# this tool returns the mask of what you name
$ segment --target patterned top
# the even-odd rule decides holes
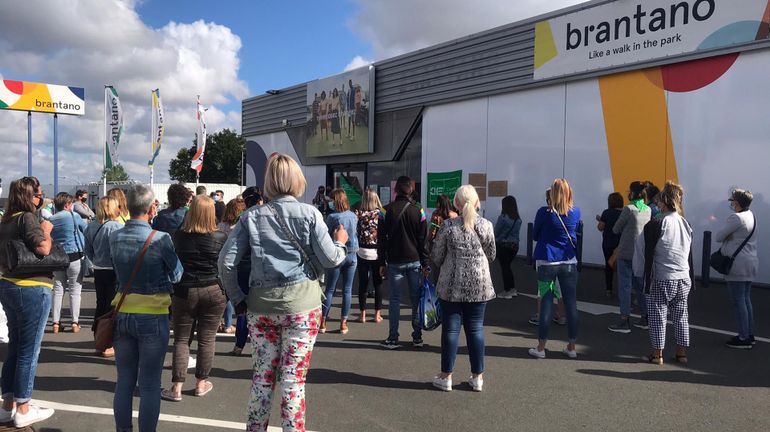
[[[357,229],[357,234],[359,243],[359,247],[366,248],[376,248],[377,244],[377,228],[378,224],[379,210],[363,211],[358,210],[356,214],[358,218]]]
[[[465,230],[462,217],[450,219],[444,222],[435,240],[430,258],[441,268],[437,288],[438,296],[443,300],[451,302],[484,302],[495,298],[495,294],[491,279],[489,264],[495,259],[496,253],[495,239],[492,223],[477,215],[473,233]]]

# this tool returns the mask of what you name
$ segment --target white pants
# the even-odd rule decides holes
[[[9,339],[9,332],[7,322],[7,317],[1,305],[0,306],[0,343],[8,343]]]

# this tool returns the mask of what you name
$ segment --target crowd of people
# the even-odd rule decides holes
[[[375,190],[364,190],[361,203],[352,207],[345,190],[320,187],[311,204],[300,203],[307,183],[299,166],[291,157],[277,153],[268,160],[263,190],[252,186],[225,204],[223,191],[191,190],[180,184],[168,188],[168,208],[161,210],[151,188],[140,184],[110,190],[91,211],[84,191],[56,194],[53,211],[46,212],[46,197],[36,177],[25,177],[12,182],[0,227],[0,302],[8,318],[9,350],[2,369],[0,423],[11,421],[19,428],[49,418],[54,410],[30,405],[38,357],[49,314],[53,333],[80,331],[81,282],[86,268],[92,268],[96,295],[95,318],[116,310],[113,346],[97,351],[98,356],[115,357],[117,376],[113,403],[116,431],[131,431],[134,388],[140,388],[139,429],[156,431],[161,401],[180,402],[188,368],[195,364],[195,396],[204,397],[215,388],[210,379],[218,330],[236,334],[233,354],[240,356],[248,339],[253,346],[254,369],[247,411],[247,430],[266,432],[276,383],[281,387],[281,414],[283,430],[305,431],[305,382],[316,338],[327,329],[338,284],[342,289],[339,333],[348,334],[353,284],[358,278],[359,322],[366,322],[370,279],[374,289],[374,323],[382,322],[383,279],[389,279],[388,333],[380,345],[389,350],[400,348],[400,296],[407,291],[411,301],[411,346],[424,346],[418,308],[426,280],[436,285],[441,311],[441,365],[431,384],[440,390],[451,391],[460,330],[465,331],[472,374],[467,382],[474,391],[483,391],[485,307],[490,300],[518,296],[512,264],[518,253],[522,221],[515,197],[503,197],[501,213],[494,224],[480,215],[480,198],[474,186],[461,186],[452,198],[441,196],[430,219],[415,199],[415,182],[405,175],[395,181],[395,199],[383,207]],[[596,217],[606,263],[606,292],[612,295],[614,274],[617,269],[620,321],[609,326],[610,332],[630,333],[633,296],[642,318],[632,326],[649,331],[650,349],[647,362],[663,364],[667,315],[674,323],[677,362],[686,363],[690,343],[687,299],[693,284],[691,257],[692,229],[683,214],[683,187],[669,181],[661,190],[649,182],[635,181],[628,186],[628,205],[617,191],[608,197],[608,209]],[[546,204],[537,210],[533,226],[538,308],[530,323],[537,325],[537,345],[528,351],[532,357],[544,359],[552,321],[567,326],[567,343],[561,353],[570,359],[578,358],[578,268],[577,231],[582,217],[567,179],[555,179],[546,192]],[[725,275],[739,330],[726,346],[750,350],[755,336],[750,286],[757,273],[756,220],[750,208],[753,197],[750,191],[735,189],[729,200],[733,213],[716,236],[722,254],[733,259]],[[173,328],[172,383],[162,390],[160,377]],[[501,268],[503,286],[496,294],[489,267],[496,260]],[[70,297],[69,328],[62,325],[61,310],[65,287]],[[21,263],[24,253],[8,254],[13,245],[36,257],[33,264]],[[190,357],[190,344],[198,341],[197,360]]]

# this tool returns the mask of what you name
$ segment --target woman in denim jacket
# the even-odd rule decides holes
[[[124,227],[111,233],[109,237],[110,250],[118,284],[118,290],[112,304],[116,305],[132,274],[145,242],[153,234],[151,242],[117,316],[114,331],[114,342],[117,376],[113,406],[116,430],[120,432],[132,430],[132,405],[134,389],[138,386],[140,391],[139,422],[139,431],[156,431],[160,409],[161,375],[169,338],[169,308],[174,284],[180,281],[183,271],[182,265],[175,252],[171,237],[166,233],[152,230],[149,222],[157,213],[154,194],[149,186],[135,184],[129,192],[127,209],[131,215]]]
[[[347,322],[352,300],[352,288],[357,266],[357,252],[359,248],[357,234],[349,237],[347,244],[347,257],[341,266],[326,271],[326,285],[325,299],[323,303],[323,315],[320,327],[320,332],[325,333],[328,318],[338,280],[342,275],[343,291],[343,301],[340,324],[340,333],[347,334],[348,330]],[[327,217],[326,224],[331,228],[329,232],[332,236],[334,230],[341,225],[349,232],[356,233],[358,219],[355,213],[351,212],[348,197],[343,189],[334,189],[331,194],[332,201],[330,205],[334,212]]]
[[[282,393],[281,415],[284,430],[305,431],[305,380],[321,317],[321,289],[317,278],[323,268],[334,268],[346,260],[348,235],[344,227],[340,226],[331,237],[321,214],[314,206],[298,202],[297,198],[304,193],[306,182],[299,165],[287,155],[276,154],[268,161],[265,178],[265,193],[270,201],[267,205],[255,206],[243,213],[222,250],[219,261],[220,273],[227,295],[236,306],[237,313],[248,309],[249,329],[254,350],[254,369],[251,398],[248,404],[247,429],[251,431],[266,431],[271,410],[271,403],[276,377],[280,377]],[[243,293],[237,282],[237,265],[249,250],[252,262],[248,294]]]
[[[84,233],[87,227],[86,223],[77,213],[73,212],[73,197],[67,193],[63,192],[56,195],[54,202],[56,213],[48,220],[54,225],[51,234],[54,242],[60,244],[69,257],[70,265],[66,270],[54,272],[54,281],[52,311],[52,327],[53,333],[59,333],[61,313],[65,284],[69,294],[71,315],[71,331],[76,334],[81,328],[79,321],[83,272]]]

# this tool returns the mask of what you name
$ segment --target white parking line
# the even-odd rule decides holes
[[[160,414],[159,420],[169,422],[207,426],[223,429],[246,430],[246,424],[242,423],[218,420],[165,414]],[[101,408],[68,404],[39,400],[31,400],[32,404],[61,411],[113,416],[113,410],[110,408]],[[281,432],[281,428],[270,426],[267,432]],[[133,418],[138,418],[138,411],[132,411]]]
[[[578,310],[594,315],[618,314],[618,307],[609,305],[577,301]],[[737,332],[733,331],[729,331],[691,324],[688,326],[692,329],[730,336],[734,336]],[[758,342],[770,343],[770,338],[761,337],[755,336],[755,340]],[[519,295],[535,299],[538,297],[531,294],[519,293]],[[640,315],[632,314],[633,317],[640,318]],[[672,322],[668,320],[668,324],[672,324]]]

